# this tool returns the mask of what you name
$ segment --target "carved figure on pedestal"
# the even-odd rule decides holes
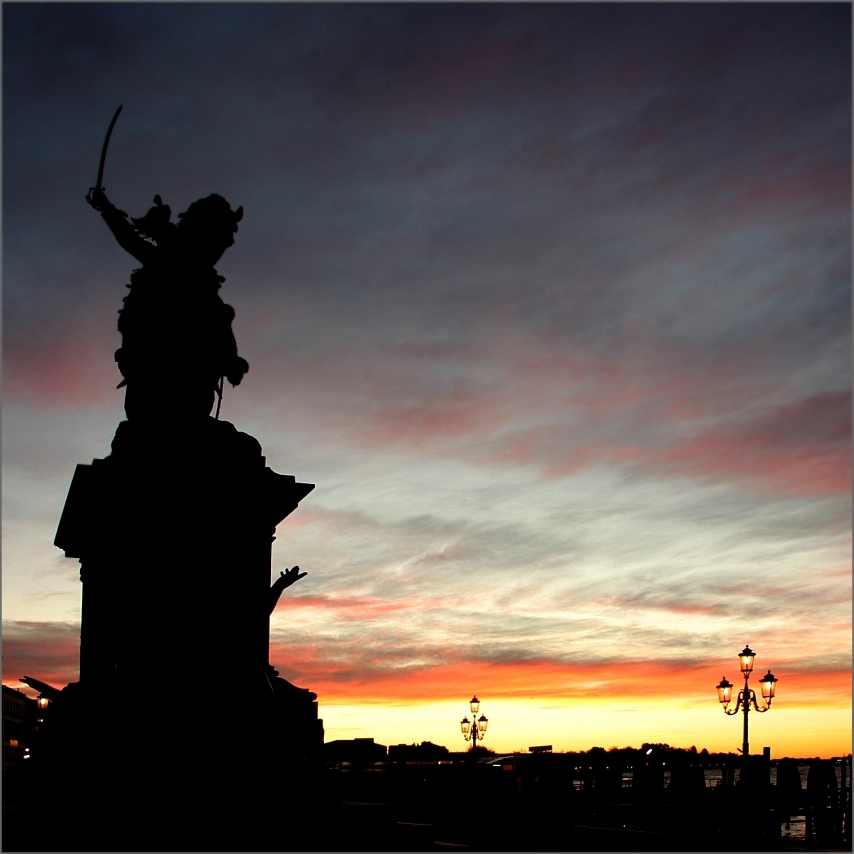
[[[291,730],[302,733],[313,730],[317,731],[315,739],[307,739],[303,736],[289,742],[288,749],[292,755],[296,752],[311,754],[323,740],[322,723],[316,720],[316,694],[308,689],[298,687],[282,677],[273,665],[268,664],[266,672],[268,683],[275,699],[279,712],[290,726]],[[269,611],[272,615],[283,591],[305,576],[307,572],[301,572],[298,565],[281,572],[269,591]]]
[[[122,345],[114,354],[126,389],[125,410],[130,419],[205,417],[210,413],[217,395],[221,397],[223,378],[238,386],[250,365],[239,355],[231,325],[236,313],[217,293],[225,279],[213,267],[232,243],[243,214],[242,206],[234,210],[222,195],[212,194],[196,201],[172,223],[170,207],[155,195],[153,207],[142,217],[130,218],[109,200],[103,188],[91,188],[85,199],[100,213],[120,246],[143,265],[130,274],[129,292],[119,313],[118,328],[122,336]]]

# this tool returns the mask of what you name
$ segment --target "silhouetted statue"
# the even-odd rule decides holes
[[[324,733],[314,693],[281,679],[269,659],[270,614],[283,590],[304,576],[297,566],[287,570],[270,586],[272,548],[277,526],[314,487],[270,469],[257,439],[210,415],[225,378],[237,386],[249,367],[239,355],[231,326],[235,311],[218,296],[223,280],[214,267],[233,241],[243,212],[215,193],[195,202],[173,222],[170,209],[158,195],[145,215],[132,219],[109,201],[102,185],[105,152],[118,109],[104,143],[96,184],[86,196],[118,241],[142,266],[133,272],[117,325],[123,340],[115,357],[124,380],[127,419],[118,425],[107,456],[76,467],[54,543],[81,564],[82,593],[79,683],[67,686],[53,716],[53,740],[42,776],[52,788],[47,811],[57,828],[78,828],[70,848],[124,850],[130,826],[142,850],[250,849],[266,831],[265,819],[282,796],[283,778],[291,779],[286,823],[299,819],[298,800],[317,766]]]
[[[196,201],[172,223],[171,210],[157,194],[152,208],[142,217],[132,218],[112,204],[102,188],[92,188],[85,198],[100,213],[121,247],[144,266],[132,272],[123,308],[119,312],[118,328],[122,335],[122,344],[114,356],[127,386],[125,408],[129,418],[204,417],[211,412],[216,395],[222,393],[223,377],[236,387],[250,366],[239,354],[231,326],[235,314],[233,308],[222,301],[218,292],[224,280],[214,266],[231,245],[243,214],[242,206],[235,211],[221,195],[213,194]]]

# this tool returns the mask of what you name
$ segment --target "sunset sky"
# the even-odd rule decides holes
[[[284,677],[317,692],[328,739],[372,736],[384,744],[427,740],[464,749],[458,723],[475,691],[491,724],[485,745],[502,752],[550,742],[558,750],[658,742],[736,751],[741,725],[721,713],[713,687],[723,674],[737,683],[736,654],[746,642],[757,651],[757,677],[770,667],[780,680],[773,710],[751,720],[751,748],[771,745],[773,755],[837,755],[851,751],[851,11],[847,4],[471,5],[3,4],[3,682],[30,674],[60,686],[77,677],[80,606],[79,565],[51,545],[74,466],[105,455],[123,411],[115,364],[116,316],[133,262],[85,203],[110,115],[124,103],[110,148],[104,185],[118,206],[139,217],[159,192],[176,213],[213,191],[246,209],[235,244],[219,265],[241,352],[252,367],[239,389],[226,389],[221,417],[258,438],[271,467],[318,486],[277,532],[271,576],[297,562],[309,575],[286,593],[273,617],[272,660]]]

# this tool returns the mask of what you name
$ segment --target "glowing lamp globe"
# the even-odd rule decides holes
[[[768,672],[764,675],[760,681],[762,697],[766,700],[770,701],[775,695],[775,687],[778,680],[768,669]]]
[[[485,715],[481,715],[478,721],[478,728],[481,734],[486,732],[488,724],[488,720]]]
[[[471,728],[471,724],[466,716],[460,722],[462,734],[467,737],[468,737]]]
[[[729,703],[731,699],[733,684],[728,681],[724,675],[721,681],[717,684],[716,689],[717,689],[719,702],[725,705]]]
[[[754,660],[756,653],[753,651],[746,645],[745,647],[738,655],[741,672],[746,675],[752,672]]]
[[[470,701],[470,708],[473,715],[476,715],[479,709],[479,704],[480,702],[475,694]]]

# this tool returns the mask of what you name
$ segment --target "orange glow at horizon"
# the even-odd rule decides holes
[[[674,747],[707,749],[711,752],[735,753],[741,742],[741,716],[725,717],[714,698],[701,705],[676,699],[668,705],[643,699],[632,703],[608,701],[560,702],[525,702],[518,700],[492,699],[479,695],[491,725],[483,745],[497,752],[524,752],[534,744],[552,744],[554,751],[583,751],[594,747],[639,747],[643,742],[667,743]],[[319,700],[327,740],[372,737],[381,744],[433,742],[458,752],[468,748],[459,730],[459,720],[468,710],[466,699],[428,703],[371,703],[357,704],[326,702]],[[771,747],[773,757],[832,757],[851,753],[851,715],[848,706],[827,706],[819,710],[802,706],[785,706],[775,703],[767,715],[750,714],[750,752],[759,754],[766,745]]]
[[[565,663],[546,660],[509,662],[467,661],[378,669],[364,675],[348,669],[346,662],[323,662],[311,646],[291,648],[271,651],[271,660],[301,660],[300,679],[310,679],[313,689],[333,702],[426,702],[455,698],[471,691],[471,685],[488,686],[493,696],[534,700],[552,698],[564,700],[572,698],[622,700],[673,696],[675,680],[679,696],[701,701],[707,696],[715,698],[714,685],[726,671],[735,684],[734,696],[744,683],[735,662],[683,666],[670,662],[631,662],[619,661],[591,664]],[[799,705],[851,703],[851,670],[841,668],[801,669],[794,663],[781,662],[773,668],[780,682],[777,689]],[[758,673],[748,683],[759,696]]]
[[[671,663],[619,662],[593,666],[544,661],[504,663],[460,662],[371,673],[360,678],[345,679],[335,667],[307,667],[299,681],[317,691],[328,738],[374,737],[380,744],[428,740],[460,750],[458,724],[473,690],[481,699],[491,723],[486,745],[501,752],[525,749],[531,744],[552,743],[555,750],[585,750],[593,746],[637,746],[646,741],[732,753],[741,742],[740,716],[724,716],[714,688],[723,673],[729,669],[735,696],[744,683],[733,657],[729,668],[720,664],[679,667]],[[751,748],[758,753],[768,743],[774,756],[837,756],[851,752],[851,673],[846,669],[802,670],[782,662],[773,669],[781,682],[770,713],[750,713]],[[760,697],[758,675],[748,683]]]
[[[555,751],[586,750],[593,746],[639,747],[643,742],[664,742],[676,747],[704,747],[713,752],[735,752],[741,741],[741,716],[724,716],[713,687],[725,672],[734,683],[733,697],[744,684],[734,657],[727,668],[719,663],[685,666],[664,662],[617,662],[581,665],[546,661],[496,663],[486,662],[452,662],[442,665],[373,670],[360,676],[344,663],[325,662],[309,647],[275,651],[272,657],[307,662],[297,681],[317,692],[327,739],[370,737],[383,744],[432,741],[454,750],[466,749],[459,731],[459,720],[468,710],[468,697],[477,692],[491,725],[484,745],[499,752],[523,751],[533,744],[551,743]],[[851,753],[851,674],[847,669],[802,670],[783,662],[773,668],[779,679],[778,692],[770,712],[750,715],[750,740],[752,753],[771,745],[772,756],[829,757]],[[3,683],[29,694],[33,693],[8,673]],[[749,683],[759,696],[758,676]],[[55,679],[58,688],[69,679]]]

